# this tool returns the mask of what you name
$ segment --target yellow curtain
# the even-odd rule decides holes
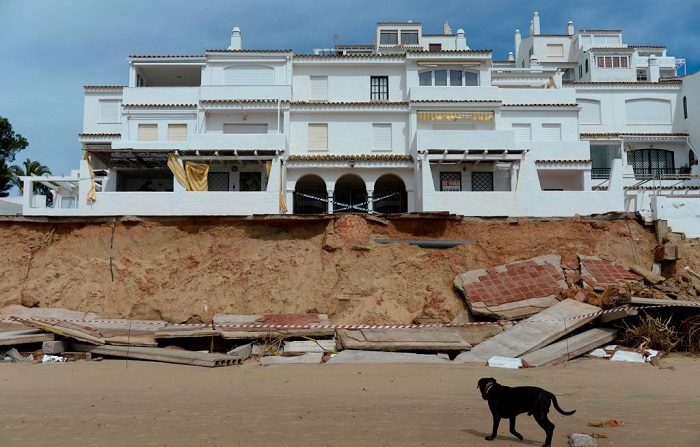
[[[84,152],[83,158],[87,163],[89,177],[90,181],[87,196],[87,202],[92,203],[96,201],[96,186],[94,180],[94,172],[92,164],[91,159],[87,152]]]
[[[267,160],[265,163],[265,168],[266,176],[269,178],[271,172],[272,162],[271,160]]]
[[[185,170],[187,175],[187,179],[191,188],[190,191],[208,191],[208,175],[209,165],[205,163],[198,163],[187,161],[185,164]]]
[[[191,188],[187,178],[187,175],[184,169],[178,160],[175,153],[170,152],[172,153],[168,153],[168,158],[167,165],[173,174],[175,179],[188,191],[191,191]]]
[[[280,179],[279,202],[279,206],[280,214],[285,214],[288,210],[286,202],[286,194],[285,192],[286,188],[285,183],[286,183],[284,174],[285,170],[283,164],[281,164],[280,169]]]

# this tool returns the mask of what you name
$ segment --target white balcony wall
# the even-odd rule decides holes
[[[531,156],[538,160],[586,160],[590,159],[590,146],[588,141],[515,141],[515,149],[521,149],[528,150]]]
[[[683,119],[682,105],[680,98],[680,86],[676,88],[650,89],[633,89],[597,90],[581,88],[577,89],[577,98],[600,103],[600,124],[580,122],[579,129],[581,133],[625,132],[636,133],[673,132],[683,131],[682,123]],[[636,123],[628,117],[627,113],[630,109],[627,105],[627,101],[638,101],[631,104],[640,104],[639,100],[649,100],[667,103],[671,114],[670,118],[659,117],[654,114],[649,116],[648,122],[640,122]]]
[[[308,123],[328,123],[328,151],[310,151],[314,153],[343,154],[359,154],[384,153],[407,154],[408,140],[408,114],[387,112],[388,113],[373,112],[315,113],[293,112],[290,127],[290,154],[303,154],[308,153]],[[373,123],[390,123],[392,128],[392,147],[390,151],[374,151],[374,138]]]
[[[243,58],[236,56],[226,61],[210,61],[204,68],[202,72],[202,86],[220,86],[225,85],[230,81],[230,77],[227,77],[227,71],[239,68],[246,70],[255,67],[267,70],[271,70],[270,82],[264,82],[268,86],[281,86],[290,84],[289,72],[286,59],[277,55],[267,57],[263,57],[257,56],[249,58]]]
[[[283,134],[274,133],[264,134],[208,134],[192,134],[188,143],[189,148],[204,149],[228,149],[232,150],[239,149],[267,149],[284,150],[285,142],[285,138]]]
[[[252,99],[277,99],[287,101],[291,99],[291,86],[287,85],[257,86],[241,86],[219,85],[206,85],[201,87],[201,100],[230,100],[241,99],[245,100]]]
[[[113,142],[112,147],[116,149],[131,148],[144,150],[169,148],[167,149],[186,149],[188,144],[188,140],[182,141],[168,141],[168,124],[183,124],[187,125],[187,131],[188,139],[197,132],[196,112],[192,110],[189,111],[180,111],[177,113],[169,113],[165,112],[149,114],[136,114],[129,119],[125,116],[124,131],[122,134],[121,139]],[[138,128],[139,124],[155,124],[157,127],[157,140],[153,141],[138,141]]]
[[[388,76],[389,88],[389,101],[406,101],[405,86],[405,70],[403,65],[383,64],[372,65],[368,64],[358,65],[332,65],[327,63],[311,64],[297,64],[294,68],[294,101],[307,101],[311,100],[310,91],[310,76],[328,76],[328,102],[367,102],[371,100],[370,82],[371,76]]]
[[[427,101],[458,100],[471,101],[475,100],[488,101],[498,100],[501,98],[497,87],[487,86],[421,86],[415,85],[410,87],[410,101]]]
[[[512,131],[474,130],[418,130],[417,135],[417,147],[418,151],[433,149],[452,149],[456,150],[473,149],[510,149],[514,148],[514,137]]]
[[[123,104],[198,104],[200,96],[200,87],[125,87],[123,90]]]

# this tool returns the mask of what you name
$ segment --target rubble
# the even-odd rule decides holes
[[[573,433],[569,435],[568,445],[572,447],[597,447],[598,445],[597,441],[590,435],[586,434],[577,433]]]

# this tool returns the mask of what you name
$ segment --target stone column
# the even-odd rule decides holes
[[[333,202],[333,191],[328,190],[328,214],[333,214],[333,207],[334,209]]]
[[[373,199],[373,190],[368,190],[367,193],[367,205],[368,213],[373,213],[374,211],[372,199]]]

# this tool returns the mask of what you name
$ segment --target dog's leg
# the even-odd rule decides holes
[[[493,415],[493,428],[492,433],[491,435],[486,437],[485,439],[489,441],[490,441],[496,438],[498,429],[500,422],[501,417],[494,414]]]
[[[523,436],[519,433],[517,432],[515,428],[516,416],[514,416],[510,418],[510,433],[512,434],[521,441],[523,440]]]
[[[550,447],[552,439],[555,426],[547,417],[547,415],[543,413],[536,413],[535,418],[536,422],[545,430],[546,436],[545,444],[543,444],[543,447]]]

